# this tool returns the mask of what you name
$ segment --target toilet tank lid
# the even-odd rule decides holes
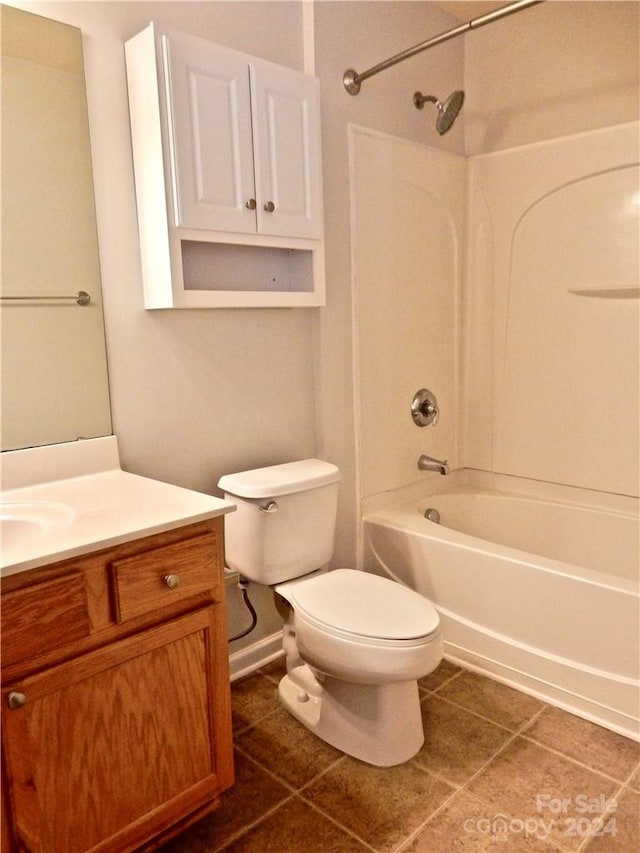
[[[259,499],[287,495],[315,488],[337,482],[341,479],[340,471],[335,465],[315,458],[249,470],[237,473],[224,475],[218,482],[218,487],[233,496]]]

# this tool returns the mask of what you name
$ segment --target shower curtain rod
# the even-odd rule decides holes
[[[362,82],[378,73],[427,49],[448,40],[512,14],[545,1],[543,0],[519,0],[515,2],[473,19],[461,25],[425,41],[415,45],[361,73],[349,68],[343,75],[343,83],[348,93],[352,95],[358,95]]]

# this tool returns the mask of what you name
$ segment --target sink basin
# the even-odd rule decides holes
[[[231,502],[129,473],[120,468],[116,436],[3,452],[0,459],[0,578],[48,566],[121,544],[217,517],[235,509]]]
[[[69,524],[75,516],[75,512],[69,507],[61,503],[45,501],[1,501],[0,506],[0,531],[3,548],[14,547],[35,537],[41,536],[62,528]]]

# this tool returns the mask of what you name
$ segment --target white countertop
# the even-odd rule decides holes
[[[0,563],[2,576],[34,568],[221,515],[234,510],[236,504],[215,497],[125,472],[118,467],[94,471],[86,474],[34,483],[34,475],[14,477],[13,472],[4,482],[30,483],[1,491],[3,517],[20,518],[22,508],[37,519],[39,509],[43,509],[40,523],[25,522],[22,534],[15,536],[9,531],[2,537]],[[17,451],[25,455],[29,451]]]

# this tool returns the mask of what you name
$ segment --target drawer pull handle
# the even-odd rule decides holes
[[[20,708],[26,704],[27,698],[25,694],[18,692],[10,692],[8,695],[8,705],[11,710],[15,710]]]
[[[164,581],[167,587],[172,590],[177,588],[180,584],[180,579],[178,575],[174,574],[169,574],[164,577]]]

